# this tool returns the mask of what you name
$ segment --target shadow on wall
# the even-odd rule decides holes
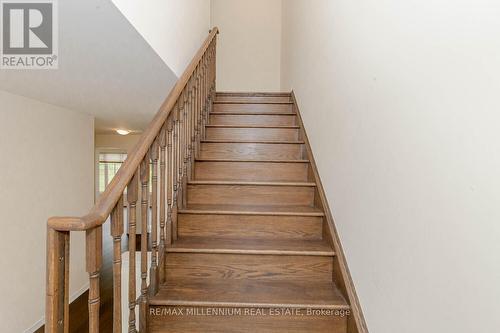
[[[91,114],[96,117],[96,129],[102,131],[123,127],[135,130],[140,130],[146,127],[177,80],[176,76],[110,0],[94,0],[78,1],[58,1],[59,21],[59,70],[2,70],[0,78],[0,89],[48,103],[74,110]]]

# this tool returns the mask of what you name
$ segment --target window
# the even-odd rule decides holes
[[[99,194],[103,193],[106,187],[111,181],[116,174],[123,163],[127,157],[127,153],[99,153],[98,174],[98,190]]]

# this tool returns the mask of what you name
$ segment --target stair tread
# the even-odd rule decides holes
[[[237,254],[241,253],[248,254],[265,254],[288,255],[328,256],[334,256],[334,252],[329,243],[325,240],[299,240],[295,239],[291,240],[261,239],[229,238],[195,237],[182,237],[167,247],[167,252],[198,253],[228,253]]]
[[[222,96],[224,97],[228,96],[229,97],[268,97],[290,97],[292,93],[288,92],[278,91],[217,91],[216,93],[216,97]]]
[[[259,186],[284,186],[307,187],[315,187],[317,183],[311,182],[267,182],[245,181],[222,181],[216,180],[212,181],[208,180],[193,180],[188,182],[189,185],[226,185]]]
[[[214,103],[217,104],[235,103],[252,104],[292,104],[290,93],[284,93],[286,94],[278,93],[217,93]]]
[[[207,125],[204,127],[211,128],[255,128],[276,129],[298,129],[301,127],[294,125],[248,125],[244,124],[238,125],[214,125],[210,124],[212,125]]]
[[[239,112],[233,112],[229,111],[225,112],[212,111],[209,115],[226,116],[239,116],[243,115],[254,116],[296,116],[296,113],[292,112],[277,112],[273,113],[267,112],[243,112],[245,111]],[[221,103],[217,103],[220,104],[230,104],[232,103],[223,102]],[[290,104],[288,103],[277,103],[280,104]]]
[[[240,143],[261,144],[303,144],[306,142],[302,141],[298,141],[294,140],[290,141],[278,140],[260,140],[262,141],[256,140],[233,140],[225,139],[227,140],[217,139],[205,139],[200,141],[202,142],[200,143]]]
[[[273,100],[268,97],[267,99],[255,100],[256,99],[253,100],[248,98],[244,98],[222,99],[216,99],[213,104],[243,104],[247,105],[258,104],[278,104],[293,105],[293,102],[290,101],[280,100],[280,97],[276,98]]]
[[[324,216],[324,213],[318,207],[304,206],[287,206],[255,205],[217,205],[197,204],[187,205],[186,209],[180,209],[178,213],[191,213],[214,214],[240,214],[253,215],[251,214],[260,215],[293,215],[316,216]]]
[[[160,287],[158,293],[149,301],[152,305],[208,306],[233,307],[292,308],[343,309],[348,311],[349,305],[333,282],[287,281],[279,281],[240,279],[200,279],[185,279],[181,281],[169,281]]]
[[[256,163],[254,162],[267,163],[309,163],[309,160],[276,160],[254,159],[231,159],[209,158],[196,158],[196,162],[249,162]]]

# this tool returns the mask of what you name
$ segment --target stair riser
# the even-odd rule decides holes
[[[193,332],[216,333],[297,333],[312,332],[347,333],[347,316],[309,315],[307,309],[295,310],[294,314],[282,313],[283,309],[271,308],[219,308],[215,309],[228,315],[213,315],[213,307],[155,306],[150,306],[149,312],[150,326],[150,331],[156,333],[178,333]],[[212,315],[205,315],[211,311]]]
[[[298,256],[276,255],[244,254],[229,254],[185,253],[167,253],[166,260],[166,267],[167,281],[182,281],[182,279],[202,278],[213,279],[237,279],[284,280],[331,281],[332,277],[333,258],[325,256]]]
[[[232,127],[226,128],[222,127],[206,127],[206,139],[211,140],[244,140],[267,141],[297,141],[299,138],[299,130],[294,128],[236,128]]]
[[[299,182],[308,180],[308,163],[270,163],[248,162],[195,162],[195,180],[230,180],[253,181],[278,181]]]
[[[222,103],[226,102],[231,103],[248,103],[252,104],[259,103],[288,103],[292,102],[291,96],[288,94],[258,94],[236,93],[217,93],[215,103]]]
[[[322,239],[322,222],[322,217],[285,216],[260,216],[238,215],[211,215],[189,214],[178,214],[178,229],[179,237],[190,237],[227,238],[273,239],[280,240],[284,239],[293,240],[317,240]]]
[[[216,159],[237,159],[260,160],[298,160],[303,158],[303,144],[275,144],[247,143],[202,143],[199,158]]]
[[[274,186],[234,185],[188,185],[187,200],[189,204],[224,204],[229,205],[233,204],[238,205],[285,205],[312,206],[314,202],[315,188],[302,186]]]
[[[293,106],[290,104],[241,104],[229,103],[227,104],[214,104],[213,110],[214,112],[237,113],[293,113]]]
[[[265,126],[287,126],[296,125],[296,115],[210,115],[210,124],[215,125],[242,125]]]

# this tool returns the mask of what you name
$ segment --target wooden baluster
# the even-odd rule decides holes
[[[167,142],[166,135],[166,130],[165,126],[161,129],[160,138],[160,176],[161,174],[160,183],[160,231],[159,262],[160,266],[159,273],[159,278],[162,284],[164,282],[165,272],[165,227],[166,223],[165,204],[165,194],[166,182],[169,178],[169,176],[166,172],[166,150]]]
[[[212,112],[211,95],[211,91],[210,86],[211,88],[211,69],[212,55],[211,53],[209,54],[209,58],[207,61],[207,93],[208,111],[209,113]]]
[[[141,163],[140,170],[141,192],[141,290],[139,310],[139,332],[148,332],[147,325],[148,291],[147,278],[148,254],[148,235],[149,189],[149,178],[150,170],[149,155],[147,154]]]
[[[214,96],[215,92],[214,91],[215,89],[214,84],[216,72],[215,63],[216,56],[215,53],[215,41],[213,41],[211,46],[212,58],[212,63],[211,65],[212,69],[210,87],[210,93],[212,96],[212,100],[214,100]]]
[[[207,104],[208,106],[207,99],[207,89],[206,91],[207,83],[207,61],[208,57],[206,53],[205,54],[203,58],[203,72],[202,79],[203,77],[202,83],[203,99],[202,97],[203,103],[203,112],[201,139],[205,139],[206,137],[206,129],[205,127],[208,123],[209,118]]]
[[[182,205],[182,199],[180,199],[182,196],[178,194],[181,193],[182,189],[181,184],[183,177],[184,164],[186,160],[187,132],[186,133],[187,119],[187,88],[185,88],[184,93],[184,107],[182,110],[180,117],[180,121],[178,124],[179,139],[181,140],[179,144],[178,175],[177,180],[176,178],[177,184],[177,195],[175,200]]]
[[[200,141],[204,139],[205,138],[204,133],[204,131],[206,123],[206,109],[205,88],[205,83],[206,77],[205,73],[206,67],[206,53],[205,53],[202,58],[201,63],[202,63],[201,72],[201,88],[200,86],[201,92],[201,97],[200,95],[201,103],[201,116],[200,137]]]
[[[202,117],[201,136],[200,140],[205,139],[205,126],[207,123],[207,119],[206,98],[206,53],[203,58],[202,77],[202,98],[201,96],[202,102]]]
[[[171,189],[172,193],[172,201],[170,209],[170,219],[172,227],[172,240],[177,240],[177,210],[180,203],[179,200],[179,194],[181,191],[180,184],[182,164],[182,152],[183,154],[182,146],[184,142],[183,128],[185,120],[183,116],[184,101],[180,101],[177,108],[175,110],[174,115],[173,132],[171,137],[174,157],[173,156],[174,163],[172,172],[173,176]]]
[[[213,50],[213,44],[212,42],[209,48],[210,55],[209,74],[210,77],[209,82],[209,93],[211,100],[212,98],[212,93],[213,85],[212,87],[214,75],[214,60],[215,58]]]
[[[183,189],[182,194],[182,202],[185,204],[187,200],[186,194],[184,190],[187,188],[189,161],[191,156],[192,140],[191,142],[192,134],[191,128],[192,126],[192,109],[191,111],[192,102],[191,98],[192,94],[192,77],[187,86],[188,87],[187,94],[188,96],[187,105],[185,109],[185,121],[186,133],[185,152],[183,169],[182,174],[183,174],[181,188]]]
[[[194,125],[195,125],[194,135],[195,139],[193,155],[192,160],[193,158],[193,166],[191,169],[191,180],[194,175],[194,159],[198,156],[199,146],[199,141],[200,119],[200,109],[201,111],[200,94],[201,90],[200,89],[201,76],[200,75],[200,64],[197,65],[195,72],[194,98],[195,102],[193,103],[195,104],[194,108],[195,110],[194,115],[195,121]]]
[[[174,115],[168,119],[167,124],[167,150],[169,158],[168,168],[167,189],[167,213],[168,237],[168,241],[169,246],[172,242],[172,201],[174,182],[174,159],[177,159],[174,155],[173,148],[173,122],[175,122],[176,114],[177,110],[174,107]]]
[[[179,180],[178,189],[185,189],[184,184],[185,176],[187,173],[187,164],[189,153],[189,143],[190,139],[189,128],[189,105],[190,85],[189,80],[186,89],[185,93],[186,95],[186,99],[184,111],[184,117],[183,132],[184,136],[183,141],[183,153],[182,164],[180,172],[181,176]],[[184,203],[184,196],[181,192],[182,196],[179,200]]]
[[[211,52],[209,52],[207,62],[207,89],[206,87],[207,93],[208,110],[209,114],[212,110],[211,107],[211,102],[210,104],[211,98],[210,92],[211,78],[211,68],[212,56]]]
[[[211,80],[212,74],[211,76],[212,70],[212,54],[210,46],[207,51],[208,54],[207,57],[207,97],[209,100],[211,96],[210,95],[211,89],[210,91],[211,84]]]
[[[213,48],[210,48],[210,54],[209,73],[209,80],[208,85],[209,83],[208,91],[209,97],[211,101],[213,101],[212,90],[213,75],[214,71],[213,64],[215,60],[215,55],[213,52]]]
[[[182,188],[185,189],[187,188],[187,183],[190,179],[190,167],[192,155],[193,145],[193,140],[194,120],[193,122],[194,116],[194,80],[192,75],[190,79],[190,84],[188,104],[188,147],[186,169],[184,172],[184,176],[183,181]],[[184,191],[183,196],[183,202],[186,202],[187,196],[187,191]]]
[[[213,56],[210,48],[207,62],[207,98],[210,102],[211,98],[211,87],[212,69],[212,60]],[[210,108],[210,103],[209,106]]]
[[[201,146],[201,139],[202,117],[203,113],[202,111],[203,107],[202,94],[202,63],[201,61],[198,68],[197,91],[197,124],[196,139],[195,158],[199,157],[199,153]],[[193,171],[192,178],[194,178],[194,164],[193,167]]]
[[[197,111],[196,112],[197,106],[197,79],[196,68],[193,73],[192,80],[193,84],[192,85],[192,104],[191,109],[192,115],[191,113],[192,128],[192,149],[190,157],[190,165],[192,160],[193,158],[194,160],[195,146],[195,140],[193,140],[196,134],[197,126],[197,119],[196,115]],[[191,171],[190,169],[189,179],[191,179]]]
[[[199,77],[198,86],[198,118],[198,130],[197,135],[198,147],[200,147],[201,143],[202,122],[203,120],[203,104],[204,106],[203,99],[203,57],[200,61],[198,79]]]
[[[187,171],[187,166],[189,159],[190,150],[191,144],[191,102],[192,82],[192,80],[190,79],[188,84],[187,95],[188,95],[186,111],[186,119],[185,123],[186,129],[186,149],[185,164],[183,172],[183,182],[182,186],[184,189],[184,181],[185,177],[187,174],[186,169]]]
[[[189,119],[188,115],[189,111],[189,80],[184,91],[184,108],[181,116],[182,122],[180,123],[182,135],[179,148],[180,150],[180,155],[179,176],[177,188],[177,206],[182,208],[186,206],[186,188],[185,184],[186,174],[186,169],[188,154],[188,150],[189,142],[188,137]],[[175,223],[172,223],[172,236],[174,240],[177,240],[177,231]]]
[[[111,217],[111,235],[113,238],[113,333],[122,333],[122,318],[121,295],[121,271],[122,267],[121,244],[122,236],[124,231],[123,212],[124,208],[123,201],[123,196],[122,196],[113,210]]]
[[[212,57],[210,67],[210,93],[212,101],[213,99],[213,89],[214,91],[213,83],[215,75],[215,66],[214,61],[215,63],[214,43],[212,41],[210,48],[211,55]]]
[[[180,132],[179,153],[179,158],[178,171],[179,177],[175,180],[177,180],[177,189],[176,194],[174,199],[182,208],[183,204],[182,186],[184,171],[184,164],[186,163],[187,153],[186,155],[187,147],[187,127],[188,121],[187,117],[188,111],[188,98],[187,100],[188,92],[188,83],[185,88],[183,93],[184,97],[184,108],[180,112],[180,117],[179,128]]]
[[[207,94],[208,71],[208,64],[209,56],[207,52],[204,57],[203,78],[203,92],[204,114],[204,121],[202,129],[202,137],[204,140],[205,136],[205,127],[209,122],[209,118]]]
[[[136,206],[138,198],[138,180],[139,176],[137,171],[128,185],[127,190],[127,200],[129,204],[128,222],[129,244],[129,326],[128,333],[137,333],[136,324],[135,308],[136,304]]]
[[[88,302],[89,320],[89,333],[99,333],[99,323],[100,315],[99,317],[100,305],[100,271],[102,264],[102,226],[97,227],[86,231],[86,263],[90,281]]]
[[[158,271],[158,169],[159,147],[159,140],[157,139],[153,144],[150,153],[151,158],[152,162],[152,191],[151,204],[152,208],[151,217],[151,229],[152,247],[150,275],[150,295],[152,296],[156,294],[158,289],[159,280]]]
[[[177,206],[179,200],[180,182],[182,178],[183,162],[184,158],[185,134],[185,122],[186,96],[186,92],[184,88],[179,105],[178,113],[175,117],[173,142],[175,149],[174,179],[174,183],[173,190],[174,188],[173,199],[173,207]]]
[[[191,107],[192,113],[192,136],[191,138],[192,142],[191,153],[189,163],[189,170],[188,179],[191,180],[192,178],[192,171],[195,157],[196,147],[196,143],[197,121],[197,72],[195,68],[192,79],[193,80],[192,101],[192,109]]]
[[[213,56],[212,64],[213,68],[212,87],[212,101],[216,100],[215,99],[216,89],[216,81],[217,69],[216,71],[217,66],[216,62],[217,38],[214,38],[212,42],[213,46],[212,48]]]
[[[196,70],[195,70],[191,79],[192,83],[191,96],[191,102],[190,113],[191,111],[190,120],[191,122],[190,127],[191,133],[190,131],[191,136],[190,145],[190,150],[189,154],[187,179],[188,181],[192,179],[192,169],[195,152],[195,148],[196,118]],[[187,183],[185,185],[187,188]]]
[[[46,315],[45,332],[50,333],[65,333],[69,332],[69,247],[70,241],[69,232],[62,232],[49,228],[47,230],[47,260],[46,293]]]

